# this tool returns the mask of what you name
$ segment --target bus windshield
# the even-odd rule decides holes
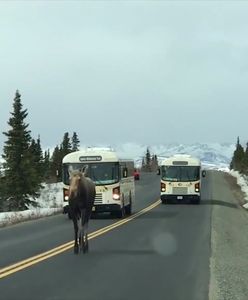
[[[115,162],[111,162],[107,163],[103,163],[70,163],[63,164],[63,183],[69,185],[69,169],[72,170],[81,170],[86,167],[87,167],[86,176],[90,177],[95,183],[97,185],[106,185],[115,183],[119,181],[119,164]]]
[[[200,179],[200,167],[198,166],[162,166],[162,179],[166,181],[177,182],[183,182],[196,181]]]

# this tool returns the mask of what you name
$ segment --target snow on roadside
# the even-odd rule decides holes
[[[244,175],[241,175],[239,172],[232,170],[229,172],[230,174],[231,175],[237,179],[237,183],[241,188],[242,192],[246,193],[245,194],[245,199],[247,202],[242,206],[247,209],[248,209],[248,180],[248,176]]]
[[[21,222],[29,220],[52,215],[58,213],[62,213],[63,202],[63,198],[62,189],[63,185],[60,181],[59,183],[48,184],[44,184],[40,194],[40,197],[36,199],[36,200],[40,207],[36,208],[30,207],[30,209],[24,211],[8,212],[0,212],[0,227],[1,227]]]
[[[40,196],[37,200],[38,203],[41,208],[62,208],[63,204],[63,183],[61,182],[58,183],[44,184]]]
[[[37,209],[33,209],[19,212],[6,212],[0,213],[0,227],[1,227],[25,221],[39,218],[52,215],[56,213],[61,212],[62,210],[58,208],[35,208]]]
[[[39,203],[39,208],[34,208],[30,207],[30,209],[25,211],[15,212],[0,212],[0,227],[1,227],[21,222],[29,220],[47,216],[62,212],[63,206],[63,186],[62,181],[58,183],[48,184],[44,184],[39,198],[37,200],[38,205]],[[239,172],[231,170],[231,171],[227,168],[218,168],[219,171],[229,172],[233,177],[237,178],[237,182],[241,189],[246,195],[245,199],[247,202],[243,207],[248,209],[248,180],[248,176],[241,175]]]

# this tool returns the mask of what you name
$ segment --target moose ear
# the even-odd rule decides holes
[[[85,176],[87,174],[88,166],[89,165],[86,165],[80,170],[83,175]]]

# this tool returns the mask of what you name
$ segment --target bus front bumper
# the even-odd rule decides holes
[[[121,206],[117,204],[106,204],[102,205],[101,204],[97,205],[94,205],[92,209],[93,214],[95,211],[95,213],[102,212],[115,212],[120,210],[121,208]]]
[[[169,201],[178,202],[196,202],[196,201],[200,202],[200,195],[192,194],[183,195],[179,195],[163,194],[165,195],[161,195],[161,201],[164,202],[171,202]]]
[[[92,212],[98,213],[103,212],[113,212],[120,211],[121,207],[120,205],[116,204],[105,204],[103,205],[94,205],[92,208]],[[69,205],[65,205],[63,208],[63,214],[67,214],[69,211]]]

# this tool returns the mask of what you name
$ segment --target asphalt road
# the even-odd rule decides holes
[[[93,234],[90,243],[90,253],[74,255],[71,248],[33,265],[30,261],[30,266],[0,279],[0,298],[4,300],[14,299],[71,300],[77,299],[94,300],[150,299],[187,300],[208,300],[210,271],[209,267],[211,251],[210,239],[211,227],[211,214],[212,208],[211,199],[213,195],[211,186],[212,182],[207,176],[204,180],[202,190],[203,196],[202,205],[179,204],[175,205],[158,205],[154,208],[126,223],[119,222],[120,227],[110,228],[105,234],[102,230],[98,236]],[[59,215],[0,229],[0,268],[49,250],[72,240],[73,235],[72,223],[64,215]],[[136,202],[133,210],[137,212],[157,201],[159,197],[159,176],[152,174],[144,174],[136,184]],[[94,232],[99,229],[118,222],[118,219],[112,219],[106,215],[90,221],[90,232]]]

